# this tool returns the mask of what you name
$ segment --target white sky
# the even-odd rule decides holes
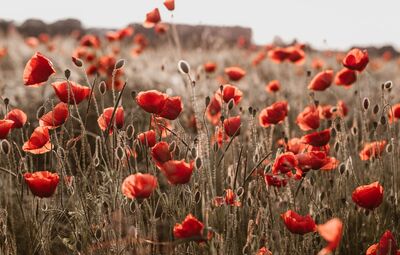
[[[252,28],[255,42],[261,44],[271,42],[276,35],[288,41],[296,38],[303,42],[307,42],[320,48],[346,48],[352,45],[374,45],[393,44],[400,47],[400,1],[396,0],[247,0],[175,0],[176,4],[173,21],[177,23],[225,25],[240,25]],[[166,21],[171,21],[171,17],[165,9],[161,0],[61,0],[3,0],[0,10],[0,18],[7,19],[12,19],[20,22],[28,18],[39,18],[46,21],[53,21],[63,18],[71,17],[80,19],[86,27],[118,28],[133,22],[143,22],[146,13],[157,6],[162,12],[162,18]]]

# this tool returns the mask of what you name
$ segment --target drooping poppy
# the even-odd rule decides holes
[[[183,109],[183,105],[182,102],[181,97],[177,96],[175,97],[167,97],[160,113],[159,112],[159,116],[165,118],[169,120],[174,120],[179,116]]]
[[[357,205],[366,209],[372,210],[376,208],[382,203],[383,199],[383,194],[384,190],[382,186],[377,182],[375,182],[368,185],[366,185],[360,186],[355,189],[352,194],[352,199]]]
[[[296,123],[297,123],[301,130],[306,131],[317,129],[319,128],[320,124],[319,112],[315,106],[307,106],[297,117]]]
[[[169,11],[173,11],[175,8],[175,0],[165,0],[163,4],[164,4],[164,5]]]
[[[326,130],[311,133],[303,136],[301,139],[301,141],[305,143],[313,146],[320,147],[324,146],[329,143],[330,137],[331,132],[330,129],[324,129]]]
[[[275,125],[282,122],[284,120],[288,113],[288,105],[286,101],[278,101],[271,105],[271,106],[267,107],[260,112],[259,118],[259,122],[262,127],[268,127],[271,125]]]
[[[156,90],[151,90],[147,91],[139,92],[136,97],[136,101],[139,106],[144,110],[149,113],[151,113],[160,114],[163,110],[164,104],[165,104],[168,97],[167,95]]]
[[[6,119],[2,120],[0,120],[0,139],[5,139],[8,135],[12,128],[14,124],[14,121]]]
[[[355,48],[348,52],[344,59],[343,58],[342,64],[349,69],[361,72],[362,71],[364,70],[367,65],[369,61],[369,58],[367,50],[361,50],[357,48]]]
[[[129,176],[125,178],[122,184],[121,189],[124,196],[130,199],[135,199],[133,198],[141,199],[148,198],[156,188],[158,184],[156,177],[150,174],[147,174],[137,173],[135,174],[129,175]]]
[[[266,85],[265,90],[269,93],[275,93],[279,91],[281,86],[280,82],[277,80],[273,80],[271,81]]]
[[[29,152],[33,154],[43,154],[50,151],[52,149],[52,145],[50,141],[50,137],[48,128],[46,127],[36,127],[28,141],[25,142],[22,148],[24,152]]]
[[[57,128],[65,123],[69,115],[68,105],[64,103],[61,102],[55,106],[53,110],[45,114],[41,117],[39,121],[39,125],[43,127],[47,127],[49,129],[53,129]]]
[[[32,193],[36,196],[42,198],[47,198],[52,196],[56,190],[57,186],[59,182],[59,177],[57,173],[52,173],[48,171],[37,171],[39,172],[30,173],[26,173],[23,175],[24,179]]]
[[[323,91],[327,89],[331,84],[333,80],[334,76],[333,70],[327,70],[320,72],[314,76],[314,77],[310,82],[308,86],[308,89],[316,91]]]
[[[152,28],[158,23],[161,21],[160,13],[158,8],[153,9],[153,10],[146,14],[146,19],[143,24],[144,27],[147,28]]]
[[[224,125],[224,129],[226,134],[231,137],[236,136],[238,136],[240,133],[241,121],[241,117],[239,116],[234,116],[236,117],[231,117],[227,119],[225,119],[223,125]]]
[[[164,163],[163,163],[160,169],[161,171],[167,179],[169,183],[174,185],[181,184],[185,184],[189,182],[194,168],[194,161],[187,163],[183,160],[177,161],[179,160],[170,160]]]
[[[176,223],[173,229],[173,234],[175,238],[189,238],[202,237],[203,232],[204,228],[204,224],[201,222],[191,214],[188,214],[182,223]]]
[[[53,88],[57,96],[60,100],[61,101],[68,104],[78,104],[89,97],[91,90],[89,87],[83,86],[79,84],[72,81],[63,81],[61,82],[56,82],[52,83]]]
[[[338,72],[335,77],[335,84],[339,86],[344,86],[345,88],[349,88],[352,84],[356,82],[357,78],[357,76],[356,71],[345,68],[344,68]]]
[[[343,224],[341,220],[337,218],[333,218],[325,223],[317,226],[317,230],[320,236],[324,238],[328,243],[326,247],[321,250],[318,254],[319,255],[325,255],[329,254],[335,250],[339,245],[342,237],[343,228]]]
[[[156,134],[154,130],[149,130],[145,132],[143,132],[137,135],[137,139],[139,140],[142,145],[145,145],[149,147],[149,148],[153,147],[156,143]]]
[[[213,96],[208,106],[207,105],[206,113],[207,119],[212,123],[210,124],[216,125],[219,123],[221,115],[222,115],[221,110],[222,110],[222,106],[221,102],[217,96]]]
[[[372,158],[376,158],[381,156],[387,143],[385,140],[381,140],[383,141],[376,141],[368,143],[365,143],[363,148],[360,152],[359,155],[362,161],[363,160],[368,160]]]
[[[231,66],[233,67],[228,67],[224,69],[225,74],[229,77],[230,80],[234,81],[238,81],[242,79],[246,74],[246,72],[245,70],[241,68],[236,66]]]
[[[39,86],[41,85],[48,80],[51,75],[52,75],[56,72],[51,61],[39,52],[36,52],[35,55],[30,58],[25,67],[23,74],[23,79],[24,85],[29,86]]]
[[[153,160],[159,168],[161,168],[163,164],[170,160],[172,160],[172,155],[169,149],[169,144],[163,141],[159,142],[152,147],[151,154]]]
[[[25,124],[27,120],[27,116],[22,110],[18,109],[14,109],[12,110],[6,114],[5,119],[10,120],[11,120],[14,122],[12,128],[22,128]]]
[[[234,86],[229,84],[225,84],[224,86],[223,84],[222,95],[220,90],[218,90],[217,95],[219,95],[225,103],[229,103],[230,100],[234,100],[232,101],[236,104],[234,105],[238,105],[242,98],[243,94],[241,90]]]
[[[102,131],[106,131],[108,126],[110,125],[109,131],[109,135],[113,133],[114,124],[110,124],[113,111],[114,111],[114,107],[110,107],[105,109],[104,109],[103,113],[100,115],[97,121],[99,126]],[[124,122],[124,110],[122,106],[120,106],[116,109],[113,120],[116,128],[119,129],[123,128]]]
[[[310,215],[302,216],[291,210],[289,210],[282,214],[281,215],[281,219],[282,217],[284,223],[287,228],[291,233],[303,235],[307,233],[310,233],[316,231],[316,225],[313,219],[312,219]]]

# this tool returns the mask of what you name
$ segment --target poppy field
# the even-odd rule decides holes
[[[305,43],[255,45],[240,36],[233,46],[184,48],[175,25],[163,23],[159,8],[175,11],[175,0],[166,1],[145,15],[143,26],[168,43],[161,47],[131,26],[98,34],[74,32],[67,36],[44,34],[26,37],[11,27],[0,39],[0,254],[48,255],[85,254],[237,254],[259,255],[299,254],[343,254],[400,255],[399,161],[400,156],[399,137],[400,101],[397,74],[400,68],[400,60],[390,52],[371,54],[366,48],[354,47],[347,51],[315,50]]]

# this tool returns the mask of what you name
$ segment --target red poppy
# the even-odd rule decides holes
[[[169,144],[163,141],[162,141],[160,142],[159,142],[153,146],[151,151],[151,155],[154,161],[159,168],[161,168],[163,164],[170,160],[172,160],[172,155],[169,149]]]
[[[12,128],[22,128],[25,124],[27,120],[27,116],[22,110],[18,109],[14,109],[7,113],[7,114],[5,117],[5,119],[10,120],[14,122]]]
[[[337,159],[330,157],[327,156],[326,152],[322,151],[309,151],[311,152],[300,153],[296,155],[296,159],[298,160],[298,164],[302,171],[306,172],[312,169],[313,170],[331,170],[337,167],[338,163]]]
[[[272,186],[279,187],[277,188],[283,187],[287,185],[287,180],[285,178],[281,178],[281,177],[270,174],[265,174],[264,177],[265,182],[268,186]]]
[[[223,125],[224,125],[224,129],[226,134],[231,137],[234,136],[238,136],[240,133],[241,121],[241,117],[239,116],[234,116],[236,117],[231,117],[227,119],[225,119]]]
[[[355,189],[352,194],[352,200],[358,205],[366,209],[372,210],[376,208],[382,203],[383,199],[383,194],[384,190],[382,186],[377,182],[375,182],[368,185],[366,185],[360,186]]]
[[[215,198],[214,199],[214,205],[218,207],[223,205],[240,206],[241,206],[241,204],[239,200],[237,199],[236,195],[232,189],[226,189],[225,191],[225,195],[223,196],[219,196]]]
[[[61,102],[54,107],[53,111],[51,111],[45,114],[41,117],[39,121],[39,125],[43,127],[47,127],[49,129],[54,129],[64,124],[67,119],[69,115],[68,105],[64,103]]]
[[[154,130],[148,130],[150,131],[143,132],[139,134],[138,134],[137,138],[140,142],[142,145],[146,145],[151,148],[152,147],[156,144],[156,134]]]
[[[286,52],[288,53],[288,60],[293,63],[297,65],[300,65],[304,63],[305,59],[305,54],[303,50],[300,47],[296,46],[291,46],[286,48]]]
[[[305,151],[307,145],[302,142],[300,138],[293,138],[289,140],[288,141],[286,145],[286,150],[289,152],[293,152],[291,153],[297,154]]]
[[[151,193],[155,190],[158,184],[157,179],[153,175],[149,174],[136,173],[136,174],[129,175],[129,176],[125,178],[122,184],[121,189],[125,197],[132,199],[136,198],[141,199],[150,197]]]
[[[267,107],[260,112],[259,118],[259,122],[262,127],[268,127],[271,125],[275,125],[282,122],[284,120],[288,113],[288,105],[286,101],[278,101],[271,105],[271,106]]]
[[[125,38],[132,36],[132,35],[134,32],[134,28],[129,26],[127,27],[126,27],[118,31],[117,30],[118,38],[119,40],[123,40]]]
[[[148,90],[150,91],[139,92],[137,96],[136,97],[136,101],[139,106],[144,110],[149,113],[151,113],[160,114],[163,110],[164,104],[165,104],[168,97],[167,95],[156,90]]]
[[[320,125],[319,111],[318,110],[315,106],[307,106],[297,117],[297,121],[296,121],[299,127],[304,131],[308,131],[314,129],[318,129]]]
[[[188,238],[201,237],[203,233],[204,228],[204,224],[201,222],[191,214],[190,214],[188,215],[187,215],[183,222],[181,224],[177,223],[174,227],[173,232],[175,238]]]
[[[342,64],[349,69],[361,72],[362,71],[364,70],[367,65],[369,61],[369,58],[367,50],[361,50],[357,48],[355,48],[348,52],[344,59],[343,58]]]
[[[33,36],[26,38],[25,41],[26,45],[33,49],[34,48],[38,47],[39,43],[40,43],[38,39],[35,37],[31,37]]]
[[[303,235],[307,233],[310,233],[316,231],[316,225],[314,221],[311,217],[310,215],[302,216],[291,210],[289,210],[282,214],[281,215],[281,219],[282,217],[284,223],[288,229],[291,233]]]
[[[167,97],[164,104],[163,105],[162,110],[159,114],[159,116],[170,120],[174,120],[179,116],[183,109],[183,105],[180,97],[178,96],[174,97]]]
[[[341,86],[343,86],[347,88],[351,86],[357,80],[357,76],[356,71],[345,68],[344,68],[338,72],[335,77],[335,84]]]
[[[326,255],[330,254],[339,246],[342,236],[343,228],[343,224],[341,220],[337,218],[333,218],[325,223],[317,226],[317,230],[321,237],[323,237],[328,243],[328,245],[319,252],[318,255]]]
[[[313,146],[320,147],[324,146],[329,143],[330,137],[330,129],[325,129],[325,130],[317,132],[314,132],[310,134],[305,135],[301,138],[302,142]]]
[[[366,254],[367,255],[377,255],[377,252],[379,244],[377,243],[372,245],[367,249]]]
[[[100,115],[97,121],[99,126],[102,131],[106,131],[107,128],[110,124],[111,119],[113,111],[114,111],[114,107],[111,107],[104,109],[103,113]],[[119,129],[123,128],[124,122],[124,110],[122,106],[120,106],[116,109],[113,120],[114,119],[115,126],[118,130]],[[109,129],[109,134],[112,134],[114,125],[111,125]]]
[[[174,185],[181,184],[185,184],[189,182],[193,171],[194,165],[194,161],[187,163],[183,160],[179,161],[177,160],[170,160],[164,163],[163,163],[160,169],[161,171],[165,176],[167,178],[169,183]]]
[[[344,101],[340,100],[337,102],[338,114],[341,117],[347,116],[348,112],[349,111],[347,106]]]
[[[316,91],[323,91],[328,88],[331,84],[333,80],[334,75],[333,70],[327,70],[320,72],[317,74],[315,76],[311,81],[308,86],[308,89]]]
[[[168,30],[168,25],[167,25],[163,23],[159,23],[155,25],[154,30],[156,33],[160,35],[165,34]]]
[[[299,170],[298,165],[298,161],[295,155],[291,152],[285,152],[287,153],[283,153],[276,157],[276,158],[272,167],[272,173],[276,175],[279,174],[285,174],[294,172],[294,171],[298,173]]]
[[[267,92],[271,93],[275,93],[279,91],[281,86],[279,81],[277,80],[273,80],[271,81],[267,84],[265,88]]]
[[[222,95],[222,99],[225,103],[229,103],[229,101],[233,99],[235,105],[238,105],[242,98],[243,94],[238,88],[232,85],[228,84],[224,85],[223,84]],[[217,95],[219,95],[221,98],[221,92],[222,91],[218,90]]]
[[[164,1],[164,5],[169,11],[173,11],[175,8],[175,0],[166,0]]]
[[[381,140],[383,141],[377,141],[364,144],[364,146],[359,155],[362,161],[363,160],[368,160],[372,158],[380,157],[382,154],[387,143],[385,140]]]
[[[232,67],[228,67],[224,69],[225,74],[229,77],[230,80],[234,81],[238,81],[242,79],[245,76],[246,72],[246,71],[239,67],[233,66]]]
[[[5,56],[7,55],[8,51],[8,49],[4,47],[0,47],[0,59]]]
[[[59,182],[59,177],[57,173],[52,173],[48,171],[37,171],[39,172],[30,173],[26,173],[23,175],[26,183],[33,194],[41,198],[46,198],[51,197],[54,193],[56,189]]]
[[[288,59],[288,58],[290,54],[285,48],[276,47],[268,52],[268,55],[270,59],[274,62],[279,63],[281,63]]]
[[[256,255],[272,255],[272,252],[268,249],[265,247],[263,247],[258,250]]]
[[[377,255],[397,255],[399,251],[396,250],[398,249],[396,240],[393,235],[388,229],[382,236],[378,244]]]
[[[146,20],[144,22],[143,26],[147,28],[151,28],[155,26],[155,25],[161,21],[160,13],[158,8],[155,8],[150,12],[146,14]]]
[[[206,115],[208,120],[214,125],[215,125],[220,121],[222,105],[221,102],[217,96],[213,96],[206,110]]]
[[[325,66],[325,62],[322,60],[318,58],[314,58],[312,61],[311,65],[313,69],[320,70]]]
[[[48,152],[52,149],[52,145],[50,141],[50,137],[49,132],[47,127],[37,127],[33,132],[31,136],[28,141],[24,143],[23,148],[22,146],[23,151],[32,153],[33,154],[42,154]]]
[[[217,67],[216,63],[214,62],[206,62],[203,66],[206,73],[211,73],[215,72],[215,71]]]
[[[82,37],[79,44],[81,45],[79,46],[84,46],[88,47],[99,48],[100,46],[100,41],[98,37],[94,35],[90,34],[87,34]]]
[[[0,120],[0,139],[5,139],[8,135],[12,128],[14,124],[14,121],[5,119],[4,120]]]
[[[389,111],[388,116],[389,114],[389,122],[392,123],[397,120],[400,119],[400,103],[393,105]]]
[[[84,100],[89,97],[91,89],[90,88],[71,81],[64,81],[62,82],[56,82],[52,83],[53,89],[54,89],[56,94],[60,100],[61,101],[65,103],[74,104],[74,103],[78,104]]]
[[[50,76],[56,72],[51,61],[40,53],[36,52],[27,63],[24,70],[23,75],[23,77],[24,85],[29,86],[37,86],[41,85],[48,80]]]

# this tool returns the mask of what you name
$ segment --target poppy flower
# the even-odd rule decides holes
[[[265,173],[264,178],[266,185],[270,186],[274,186],[278,188],[283,187],[287,185],[287,180],[285,178],[281,178],[281,177],[270,174],[266,174]]]
[[[32,36],[25,39],[25,44],[31,48],[33,49],[37,47],[38,47],[39,43],[40,43],[38,39],[35,37]]]
[[[224,129],[226,134],[231,137],[236,136],[238,136],[240,133],[241,121],[241,117],[239,116],[234,116],[236,117],[231,117],[227,119],[225,119],[223,125],[224,125]]]
[[[175,8],[175,0],[166,0],[164,1],[164,5],[169,11],[173,11]]]
[[[343,117],[346,116],[347,116],[349,110],[347,106],[343,100],[339,100],[337,103],[338,112],[339,116]]]
[[[329,143],[330,137],[330,129],[325,129],[325,130],[317,132],[314,132],[310,134],[304,135],[301,139],[301,141],[305,143],[313,146],[320,147],[324,146]]]
[[[308,131],[314,129],[318,129],[320,125],[319,111],[318,110],[315,106],[307,106],[297,117],[296,121],[301,130],[306,131]]]
[[[400,103],[393,105],[389,111],[389,122],[392,123],[397,120],[400,119]]]
[[[272,255],[272,252],[268,249],[265,247],[263,247],[258,250],[256,255]]]
[[[344,68],[338,72],[335,77],[335,84],[339,86],[343,86],[347,88],[351,86],[357,80],[357,76],[356,71],[345,68]]]
[[[109,134],[112,134],[114,125],[111,125],[110,124],[111,119],[113,111],[114,111],[114,107],[111,107],[104,109],[102,114],[99,117],[97,121],[99,126],[102,131],[106,131],[108,126],[110,125],[109,130]],[[115,127],[118,129],[122,129],[124,124],[124,110],[122,106],[120,106],[116,109],[113,120],[114,118]]]
[[[318,255],[327,255],[331,253],[339,246],[342,236],[343,228],[343,224],[341,220],[337,218],[333,218],[325,223],[317,226],[317,230],[320,236],[324,238],[328,243],[328,245],[319,252]]]
[[[222,106],[221,101],[216,97],[218,96],[214,96],[207,107],[206,112],[207,119],[211,122],[211,124],[215,125],[220,121]]]
[[[279,81],[277,80],[273,80],[271,81],[266,85],[265,90],[270,93],[275,93],[279,91],[281,86]]]
[[[352,200],[358,205],[363,208],[367,209],[372,210],[376,208],[382,203],[383,199],[383,194],[384,190],[382,186],[377,182],[375,182],[368,185],[366,185],[360,186],[355,189],[352,194]]]
[[[14,121],[5,119],[6,120],[0,120],[0,139],[5,139],[8,135],[12,128],[14,124]]]
[[[25,124],[27,120],[27,116],[22,110],[18,109],[14,109],[12,110],[6,114],[5,119],[10,120],[14,122],[12,128],[22,128]]]
[[[276,63],[281,63],[288,59],[288,58],[290,54],[285,48],[276,47],[268,52],[268,55],[271,60]]]
[[[130,26],[128,26],[124,28],[118,31],[117,30],[118,38],[119,40],[123,40],[125,38],[132,36],[132,35],[134,32],[134,28]]]
[[[81,38],[79,43],[81,47],[82,46],[91,47],[95,48],[99,48],[100,46],[100,41],[98,37],[94,35],[90,34],[86,34],[88,35],[85,35]]]
[[[214,199],[214,205],[218,207],[224,205],[239,206],[241,205],[240,201],[236,198],[236,195],[232,189],[226,189],[224,193],[226,194],[223,196],[219,196],[215,198]]]
[[[367,50],[361,50],[357,48],[355,48],[350,51],[347,54],[343,60],[342,63],[344,66],[351,70],[359,71],[360,72],[364,70],[367,65],[369,61],[369,58]]]
[[[238,81],[242,79],[245,76],[246,72],[246,71],[239,67],[233,66],[232,67],[228,67],[224,69],[225,74],[229,77],[230,80],[234,81]]]
[[[165,34],[168,30],[168,25],[167,25],[163,23],[159,23],[155,25],[154,28],[155,33],[160,35]]]
[[[205,62],[203,66],[206,73],[211,73],[215,72],[215,71],[217,67],[216,63],[214,62]]]
[[[155,25],[161,21],[160,13],[158,8],[153,9],[153,10],[146,14],[146,19],[143,25],[146,28],[151,28],[155,26]]]
[[[201,237],[203,233],[204,228],[204,224],[201,222],[191,214],[190,214],[188,215],[187,215],[183,222],[180,225],[179,223],[175,224],[174,228],[173,229],[173,234],[175,238],[188,238]]]
[[[80,103],[84,100],[89,97],[91,89],[90,88],[71,81],[65,81],[61,82],[56,82],[52,83],[53,88],[57,96],[60,100],[61,101],[65,103],[71,104],[73,105],[74,103],[78,104]]]
[[[364,144],[364,146],[362,150],[360,151],[359,155],[362,161],[363,160],[368,160],[372,158],[380,157],[382,154],[387,143],[385,140],[381,140],[383,141],[377,141]]]
[[[24,85],[29,86],[37,86],[41,85],[48,80],[50,76],[56,72],[51,61],[39,52],[36,52],[27,63],[24,70],[23,75],[23,79]]]
[[[305,54],[303,50],[299,47],[295,46],[291,46],[286,48],[286,51],[288,55],[287,59],[291,62],[297,65],[300,65],[304,63],[305,59]]]
[[[138,134],[137,138],[140,142],[142,145],[146,145],[150,148],[154,146],[156,143],[156,134],[154,130],[148,130],[150,131],[143,132],[139,134]]]
[[[24,152],[29,152],[33,154],[43,154],[50,151],[52,149],[52,145],[50,141],[50,137],[49,132],[47,127],[36,127],[28,141],[25,142],[22,148]]]
[[[262,127],[268,127],[271,125],[275,125],[282,122],[284,120],[288,113],[288,105],[286,101],[278,101],[271,105],[271,106],[267,107],[260,112],[259,118],[259,122]]]
[[[242,98],[243,94],[238,88],[232,85],[228,84],[224,85],[223,84],[222,95],[220,90],[218,90],[217,94],[222,97],[222,99],[225,103],[229,103],[230,100],[233,100],[236,106],[237,105],[238,105]]]
[[[148,90],[150,91],[139,92],[136,97],[136,101],[139,106],[144,110],[149,113],[152,113],[159,114],[163,111],[164,105],[165,104],[168,97],[167,95],[156,90]]]
[[[285,225],[291,233],[303,235],[307,233],[314,232],[316,229],[316,225],[314,221],[311,217],[310,215],[302,216],[291,210],[289,210],[282,214],[281,213],[281,218],[282,218]]]
[[[51,197],[54,193],[56,189],[59,182],[59,177],[57,173],[52,173],[48,171],[37,171],[39,172],[30,173],[26,173],[23,175],[24,179],[32,193],[36,196],[40,197],[41,198],[46,198]]]
[[[397,249],[398,249],[397,245],[396,240],[393,235],[388,229],[382,236],[378,244],[377,251],[377,255],[397,255],[398,253]]]
[[[313,69],[317,70],[321,70],[325,65],[325,62],[322,60],[318,58],[314,58],[312,61],[311,65]]]
[[[172,155],[169,149],[169,144],[163,141],[162,141],[160,142],[159,142],[153,146],[151,151],[151,155],[154,161],[159,168],[161,168],[163,164],[170,160],[172,160]]]
[[[0,47],[0,59],[5,56],[7,55],[8,51],[8,49],[4,47]]]
[[[377,255],[377,252],[379,244],[377,243],[372,245],[367,249],[366,254],[367,255]]]
[[[57,128],[65,123],[69,115],[68,105],[64,103],[61,102],[55,106],[53,110],[45,114],[41,117],[39,121],[39,125],[43,127],[47,127],[49,129],[53,129]]]
[[[163,163],[160,169],[167,179],[169,183],[174,185],[181,184],[185,184],[189,182],[193,171],[194,165],[194,161],[187,163],[183,160],[180,161],[176,160],[170,160],[164,163]]]
[[[285,152],[287,153],[283,153],[276,157],[276,158],[272,167],[272,172],[274,175],[281,174],[286,174],[295,171],[297,172],[299,170],[298,165],[298,161],[295,155],[291,152]]]
[[[296,159],[298,160],[298,165],[304,173],[312,169],[313,170],[331,170],[337,167],[338,163],[338,162],[335,158],[327,156],[326,152],[322,151],[309,151],[311,152],[300,153],[296,155]]]
[[[183,109],[183,105],[180,97],[178,96],[174,97],[167,97],[164,104],[163,105],[162,110],[159,114],[159,116],[170,120],[174,120],[179,116]]]
[[[288,141],[286,145],[286,151],[291,152],[295,154],[297,154],[305,151],[307,145],[302,142],[300,138],[296,138],[296,137],[289,140]]]
[[[133,198],[142,199],[150,197],[151,193],[155,190],[158,184],[157,179],[153,175],[149,174],[136,173],[136,174],[129,175],[129,176],[125,178],[122,184],[121,189],[124,196],[130,199],[135,199]]]
[[[323,91],[328,88],[331,84],[333,80],[334,75],[333,70],[327,70],[320,72],[314,76],[314,77],[311,81],[308,86],[308,89],[316,91]]]

